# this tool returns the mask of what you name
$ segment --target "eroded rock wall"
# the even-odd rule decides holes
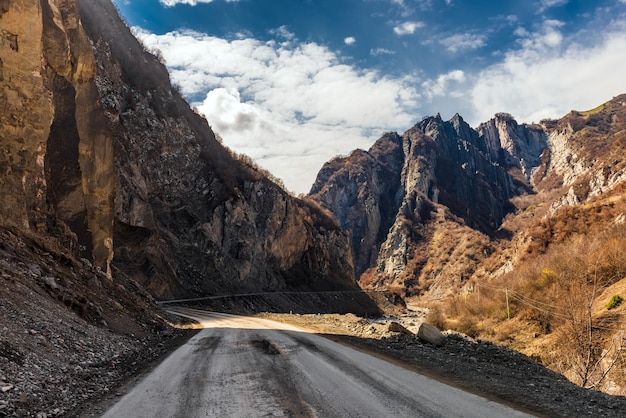
[[[2,123],[0,140],[4,151],[0,161],[3,173],[2,194],[4,201],[2,216],[4,221],[41,232],[50,232],[60,237],[69,245],[75,247],[102,269],[107,269],[112,258],[113,210],[113,190],[114,182],[112,136],[104,119],[95,84],[95,59],[89,39],[80,24],[75,2],[70,0],[26,1],[15,0],[3,3],[1,16],[1,53],[0,102]]]
[[[348,238],[327,213],[293,197],[266,178],[263,173],[233,155],[220,144],[204,118],[196,114],[172,86],[165,66],[139,43],[119,17],[111,0],[0,0],[0,143],[1,197],[0,221],[56,237],[66,246],[111,274],[111,268],[136,280],[160,298],[282,290],[356,290]]]

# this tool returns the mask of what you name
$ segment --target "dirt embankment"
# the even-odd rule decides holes
[[[17,229],[0,227],[0,417],[42,417],[75,416],[88,405],[108,394],[115,393],[118,386],[147,367],[179,344],[188,332],[170,328],[153,300],[132,281],[119,274],[112,279],[85,260],[76,258],[57,243]]]

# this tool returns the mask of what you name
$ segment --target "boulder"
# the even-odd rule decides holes
[[[422,323],[419,328],[417,333],[417,337],[421,340],[425,342],[437,346],[442,346],[445,342],[445,337],[438,328],[430,324],[426,323]]]
[[[414,335],[412,332],[402,325],[396,322],[390,322],[388,325],[388,331],[391,332],[396,332],[409,335]]]

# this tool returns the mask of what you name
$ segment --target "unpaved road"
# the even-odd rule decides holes
[[[258,318],[244,317],[185,309],[178,309],[177,314],[200,321],[205,328],[172,354],[107,412],[104,417],[358,417],[519,417],[528,415],[491,401],[449,386],[369,355],[292,326]]]

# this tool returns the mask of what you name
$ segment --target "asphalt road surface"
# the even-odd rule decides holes
[[[112,418],[131,417],[323,417],[377,417],[520,417],[528,415],[478,396],[465,392],[372,356],[295,327],[263,319],[177,308],[177,314],[201,321],[205,328],[172,354],[107,412],[104,416]]]

